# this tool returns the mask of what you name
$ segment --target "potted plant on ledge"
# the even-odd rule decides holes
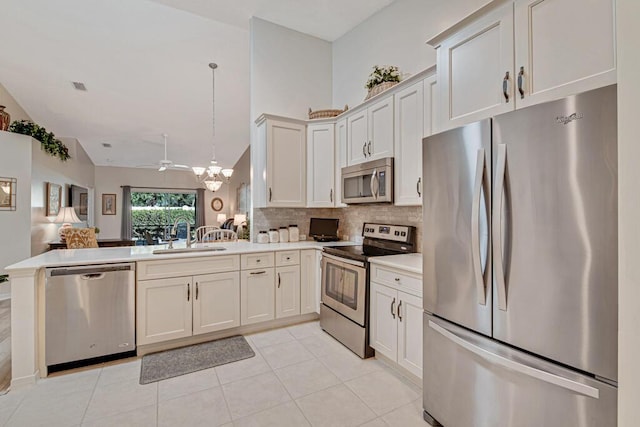
[[[369,78],[365,86],[366,89],[368,89],[368,93],[365,99],[366,100],[390,88],[400,82],[401,76],[397,66],[384,66],[380,67],[376,65],[373,67],[373,71],[369,76]]]

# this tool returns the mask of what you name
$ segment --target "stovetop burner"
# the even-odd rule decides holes
[[[323,248],[324,252],[336,256],[364,262],[367,262],[368,257],[375,256],[391,255],[416,252],[415,237],[416,232],[415,227],[407,226],[400,226],[366,223],[363,225],[363,244],[356,246],[327,246]]]

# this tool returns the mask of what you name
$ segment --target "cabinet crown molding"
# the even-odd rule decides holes
[[[513,3],[515,0],[493,0],[474,12],[473,12],[455,24],[429,39],[425,43],[435,48],[439,47],[443,40],[448,38],[479,18],[497,8],[507,3]]]

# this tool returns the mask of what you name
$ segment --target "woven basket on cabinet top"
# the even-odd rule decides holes
[[[344,112],[348,110],[348,105],[345,105],[345,106],[344,110],[335,109],[331,109],[312,111],[311,107],[310,109],[309,107],[309,119],[313,119],[328,118],[335,117]]]

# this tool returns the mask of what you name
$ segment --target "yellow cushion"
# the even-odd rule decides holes
[[[93,248],[98,248],[98,245],[96,237],[94,228],[67,228],[64,233],[67,246],[68,249]]]

